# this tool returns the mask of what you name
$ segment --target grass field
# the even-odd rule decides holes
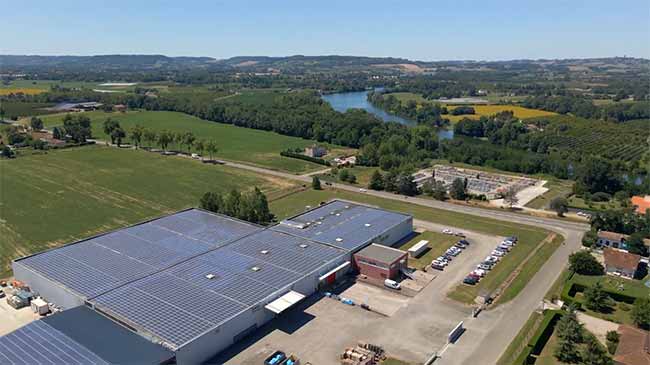
[[[554,198],[559,197],[567,197],[571,195],[573,190],[573,186],[574,182],[567,180],[562,180],[554,178],[550,178],[544,186],[550,190],[532,200],[526,204],[526,207],[537,209],[548,209],[550,203]]]
[[[0,161],[0,277],[7,276],[10,259],[47,248],[188,207],[197,206],[200,196],[207,191],[226,191],[232,188],[247,189],[257,185],[270,196],[291,187],[291,183],[280,180],[263,178],[241,170],[220,166],[202,164],[198,161],[177,157],[166,157],[148,152],[95,146],[47,152],[47,155],[35,155]]]
[[[203,120],[183,113],[158,111],[133,111],[125,113],[107,113],[100,111],[84,113],[92,119],[93,136],[99,138],[106,139],[103,130],[103,122],[109,117],[118,121],[127,132],[134,126],[139,125],[159,131],[164,129],[177,132],[192,131],[197,138],[215,140],[220,150],[216,157],[254,164],[278,170],[282,170],[295,173],[302,173],[324,168],[324,166],[302,160],[280,156],[281,151],[288,148],[304,147],[315,142],[295,137],[285,136],[272,132],[240,127]],[[55,116],[47,116],[43,118],[45,126],[49,128],[62,124],[63,115],[59,114]]]
[[[606,202],[593,202],[588,203],[582,198],[575,196],[571,196],[568,200],[569,206],[570,208],[587,210],[598,211],[604,211],[614,209],[619,209],[622,207],[620,202],[614,199]]]
[[[3,101],[0,104],[0,106],[5,110],[5,118],[8,119],[17,118],[34,115],[40,115],[49,113],[44,108],[54,105],[50,103],[22,102]]]
[[[426,231],[418,234],[410,240],[397,248],[406,251],[421,240],[425,240],[429,241],[428,245],[429,249],[420,256],[416,258],[409,257],[408,262],[409,266],[420,270],[429,265],[436,258],[440,256],[450,247],[458,241],[458,237],[448,235],[436,232]]]
[[[356,177],[356,185],[360,187],[366,188],[374,171],[379,169],[376,167],[372,167],[356,166],[349,168],[345,168],[348,172]],[[339,179],[337,174],[336,176],[331,173],[317,175],[323,181],[337,182],[342,183]]]

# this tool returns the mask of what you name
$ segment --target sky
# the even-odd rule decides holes
[[[325,55],[388,56],[427,61],[442,60],[487,60],[571,58],[626,56],[650,58],[650,0],[644,0],[576,0],[570,1],[548,0],[438,0],[420,1],[348,0],[292,1],[274,0],[252,1],[185,0],[167,1],[136,0],[124,1],[32,0],[28,1],[0,0],[3,15],[0,33],[0,54],[79,55],[114,54],[162,54],[170,56],[206,56],[221,58],[246,55],[283,56],[299,54],[306,55]]]

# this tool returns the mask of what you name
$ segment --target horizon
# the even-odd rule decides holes
[[[41,0],[29,4],[11,3],[4,6],[10,16],[5,21],[5,28],[13,31],[0,34],[0,53],[8,55],[78,56],[126,54],[166,55],[172,57],[208,57],[223,59],[249,54],[259,54],[274,57],[289,55],[347,55],[359,57],[393,57],[430,62],[457,60],[549,60],[624,57],[650,59],[650,15],[646,1],[630,0],[623,6],[602,0],[574,2],[557,0],[540,3],[519,3],[512,0],[496,0],[476,4],[470,1],[460,1],[432,4],[422,1],[411,3],[406,7],[390,2],[381,3],[332,1],[326,4],[305,4],[294,1],[272,4],[257,1],[227,2],[190,1],[182,4],[145,1],[134,3],[118,0],[110,4],[90,4],[77,0],[68,1],[66,6]]]

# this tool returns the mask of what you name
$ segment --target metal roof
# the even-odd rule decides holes
[[[339,200],[335,200],[288,219],[273,227],[273,230],[289,233],[296,236],[313,240],[351,251],[356,251],[364,247],[397,225],[412,218],[408,215],[389,211]]]
[[[367,258],[372,259],[388,264],[390,264],[401,258],[407,254],[407,252],[403,251],[393,248],[381,245],[371,244],[355,254],[356,255]]]
[[[5,364],[95,364],[100,365],[109,363],[98,355],[42,320],[36,320],[0,338],[0,363]]]
[[[174,354],[161,346],[153,343],[115,323],[111,320],[84,306],[80,306],[43,318],[41,321],[52,327],[109,363],[114,364],[152,365],[164,363],[173,358]]]
[[[21,264],[71,289],[87,299],[92,298],[134,280],[147,276],[212,249],[220,247],[246,235],[261,230],[261,227],[242,221],[196,209],[191,209],[130,227],[94,237],[41,253],[17,260]]]
[[[272,300],[285,293],[295,283],[307,275],[320,270],[334,260],[341,261],[345,256],[345,251],[272,230],[263,230],[170,267],[153,275],[134,281],[90,300],[99,309],[137,329],[159,338],[169,347],[175,350],[206,332],[215,329],[239,313],[249,308]]]

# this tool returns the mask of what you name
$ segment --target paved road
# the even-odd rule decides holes
[[[565,242],[552,256],[515,299],[492,310],[483,312],[476,318],[466,317],[465,322],[466,331],[456,343],[447,347],[436,364],[494,364],[522,327],[533,311],[539,308],[545,294],[559,276],[567,261],[569,254],[579,249],[583,232],[589,229],[589,224],[509,212],[462,205],[414,197],[406,197],[390,193],[370,190],[361,192],[359,188],[343,184],[333,183],[334,188],[440,209],[448,210],[467,214],[540,227],[557,232],[565,237]],[[229,166],[307,183],[312,181],[310,176],[299,176],[233,162],[226,162]],[[432,348],[432,352],[442,350],[442,348]]]

